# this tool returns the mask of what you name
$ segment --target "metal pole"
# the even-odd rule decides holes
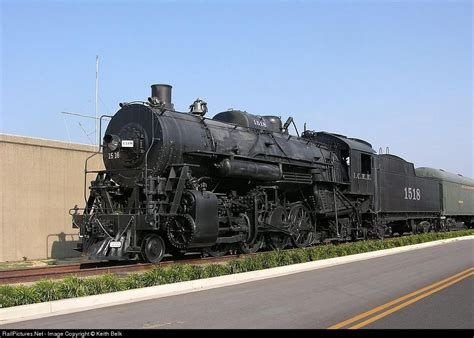
[[[335,216],[336,230],[337,236],[339,239],[340,235],[339,231],[338,216],[338,212],[336,196],[336,189],[334,185],[333,187],[333,196],[334,204]]]
[[[95,131],[97,144],[100,145],[100,138],[98,125],[99,121],[98,116],[98,84],[99,61],[99,57],[100,56],[96,55],[96,74],[95,103],[95,120],[96,118],[95,125]]]
[[[334,159],[335,158],[331,157],[331,162],[332,166],[331,171],[332,181],[334,185],[333,186],[333,197],[334,205],[335,217],[336,229],[337,237],[339,238],[340,236],[338,218],[338,212],[336,196],[336,185],[335,187],[336,179],[336,175],[334,163]]]
[[[100,123],[100,118],[96,118],[93,116],[82,114],[70,112],[60,112],[61,114],[65,114],[70,115],[77,116],[81,117],[86,118],[97,120],[99,120]],[[107,117],[105,118],[109,119],[111,118]],[[99,132],[100,134],[100,131]]]

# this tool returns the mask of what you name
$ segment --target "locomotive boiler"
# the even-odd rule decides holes
[[[424,207],[412,218],[407,217],[406,210],[382,210],[387,204],[377,182],[389,185],[391,158],[377,156],[369,143],[341,135],[305,130],[301,136],[290,135],[289,128],[294,123],[291,116],[284,124],[279,116],[261,116],[233,109],[216,114],[212,119],[206,117],[207,103],[199,99],[190,105],[188,113],[175,111],[171,98],[171,85],[152,85],[152,93],[147,102],[120,103],[120,108],[108,124],[101,147],[105,170],[92,172],[86,168],[86,176],[94,172],[97,176],[90,186],[85,208],[73,208],[73,226],[79,228],[81,240],[78,250],[95,259],[131,259],[137,255],[147,262],[159,262],[165,253],[181,255],[189,251],[199,251],[214,256],[223,255],[233,248],[243,253],[255,252],[264,246],[274,249],[282,249],[289,246],[305,247],[327,239],[347,240],[373,236],[382,237],[390,233],[392,225],[400,225],[400,229],[414,220],[416,224],[440,217],[439,207],[430,200],[412,200],[419,203],[412,208]],[[421,188],[438,192],[429,185],[432,179],[415,177]]]

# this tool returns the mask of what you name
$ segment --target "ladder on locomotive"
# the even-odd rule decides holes
[[[165,193],[167,197],[161,204],[159,209],[159,213],[176,214],[181,201],[182,196],[186,181],[188,177],[189,169],[189,165],[185,164],[171,166],[170,173],[169,173],[165,188]]]

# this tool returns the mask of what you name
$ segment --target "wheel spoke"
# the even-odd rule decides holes
[[[185,249],[191,242],[194,236],[195,232],[195,227],[193,218],[190,215],[184,214],[170,218],[167,223],[167,237],[169,241],[172,246],[178,249]]]
[[[290,229],[292,234],[292,238],[293,244],[297,247],[304,247],[310,245],[312,237],[311,232],[313,228],[312,223],[311,216],[308,209],[300,203],[291,208],[290,213],[290,220],[291,218]]]

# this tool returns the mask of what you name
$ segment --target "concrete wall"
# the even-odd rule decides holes
[[[17,136],[0,134],[0,261],[14,261],[26,259],[61,258],[77,256],[79,254],[71,249],[75,247],[78,240],[77,230],[71,227],[71,218],[68,211],[77,204],[80,208],[84,208],[84,167],[85,159],[96,151],[97,147],[79,144]],[[89,169],[98,170],[103,168],[102,157],[99,153],[89,161]],[[96,175],[88,175],[88,184]]]

